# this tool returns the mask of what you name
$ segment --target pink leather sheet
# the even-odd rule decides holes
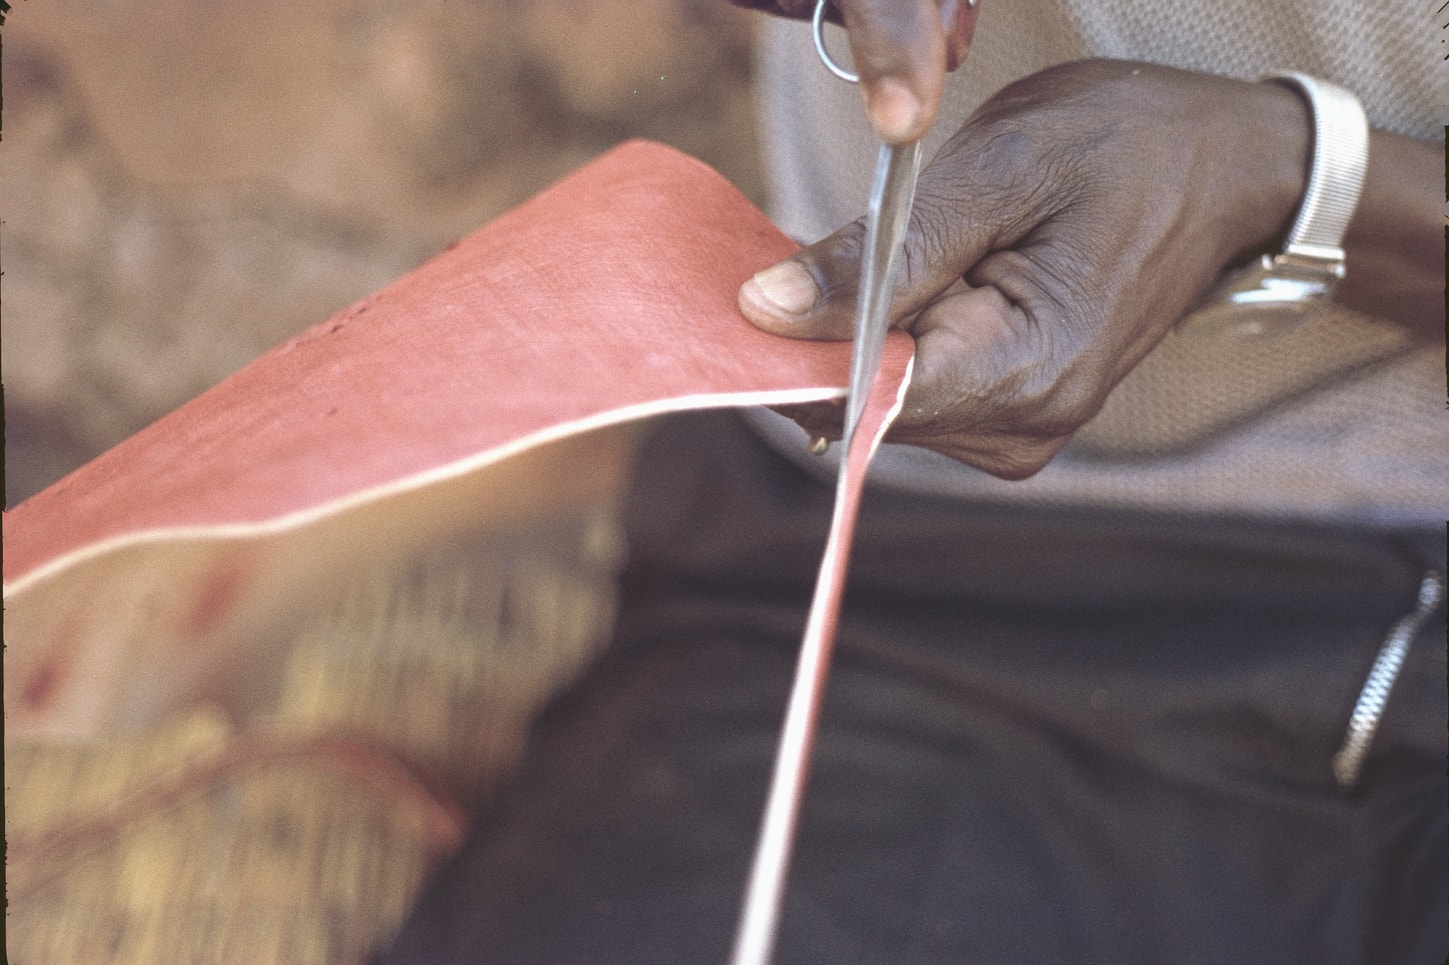
[[[150,722],[228,676],[253,671],[282,615],[306,606],[308,589],[353,562],[493,516],[515,516],[599,484],[582,466],[622,474],[607,427],[678,409],[840,397],[847,380],[850,345],[792,341],[759,332],[739,315],[735,295],[742,280],[795,248],[727,182],[703,165],[660,145],[633,141],[610,152],[382,290],[270,352],[204,394],[4,515],[6,731],[89,733]],[[908,374],[911,340],[895,335],[888,344],[876,405],[894,407]]]

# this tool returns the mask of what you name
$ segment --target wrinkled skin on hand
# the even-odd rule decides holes
[[[1039,471],[1103,404],[1108,393],[1206,292],[1227,267],[1269,247],[1286,230],[1303,192],[1310,139],[1307,111],[1299,97],[1280,85],[1248,83],[1144,64],[1089,60],[1047,70],[1009,86],[987,102],[922,171],[892,308],[893,325],[915,336],[916,372],[890,440],[929,448],[1004,478],[1023,478]],[[795,338],[850,339],[864,236],[862,219],[761,274],[741,288],[740,307],[756,326]],[[793,406],[787,413],[812,433],[839,438],[841,406]]]

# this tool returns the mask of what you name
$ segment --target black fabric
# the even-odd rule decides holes
[[[1424,570],[1443,567],[1444,534],[1371,534],[1234,522],[977,508],[874,492],[864,506],[847,600],[776,959],[779,963],[1440,963],[1449,949],[1449,835],[1446,831],[1446,675],[1442,609],[1412,647],[1357,790],[1340,792],[1330,769],[1369,667],[1392,623],[1411,609]],[[805,612],[828,520],[830,492],[758,443],[734,415],[702,414],[667,419],[648,446],[626,516],[632,548],[615,647],[543,716],[516,782],[482,815],[468,844],[436,877],[382,963],[709,963],[727,959]]]

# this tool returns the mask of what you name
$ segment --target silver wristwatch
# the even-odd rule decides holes
[[[1327,301],[1345,275],[1344,238],[1358,203],[1367,170],[1369,134],[1368,119],[1357,97],[1345,89],[1301,73],[1289,72],[1262,77],[1294,87],[1310,105],[1313,118],[1313,160],[1304,197],[1282,253],[1263,255],[1258,262],[1227,274],[1205,301],[1179,324],[1179,330],[1195,334],[1264,335],[1285,333],[1305,321],[1319,305]]]

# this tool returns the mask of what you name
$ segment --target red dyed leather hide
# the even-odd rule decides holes
[[[843,395],[851,346],[781,339],[756,330],[737,312],[736,289],[755,271],[791,253],[795,246],[729,184],[702,164],[659,145],[633,141],[607,154],[377,293],[263,356],[214,388],[4,515],[6,731],[86,734],[149,723],[265,653],[258,647],[340,567],[417,545],[489,517],[520,518],[546,498],[566,498],[599,484],[577,469],[618,448],[604,428],[682,408],[816,400]],[[910,340],[894,335],[887,347],[878,404],[894,405],[910,364]]]

